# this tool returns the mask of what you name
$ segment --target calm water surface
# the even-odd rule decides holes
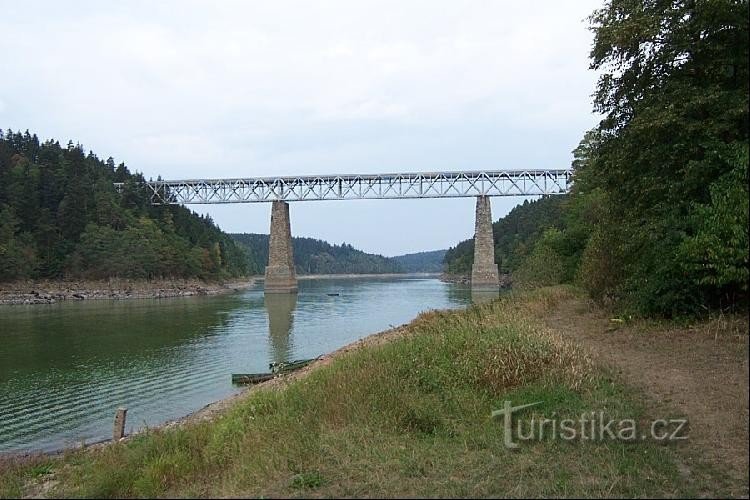
[[[277,295],[265,297],[261,288],[219,296],[164,299],[79,302],[29,306],[0,306],[0,451],[49,450],[111,437],[113,415],[118,406],[128,407],[128,431],[147,425],[153,426],[184,415],[239,390],[231,384],[230,373],[268,372],[268,362],[314,357],[336,349],[365,336],[408,321],[424,310],[461,307],[471,302],[469,290],[435,280],[398,278],[394,279],[338,279],[300,280],[299,295]]]

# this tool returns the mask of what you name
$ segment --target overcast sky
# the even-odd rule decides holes
[[[600,1],[376,1],[106,2],[43,2],[0,0],[0,127],[32,131],[43,139],[74,140],[104,159],[110,156],[149,177],[182,178],[519,168],[569,168],[572,152],[585,131],[597,122],[590,103],[596,75],[587,68],[592,37],[585,20]],[[437,199],[292,203],[292,234],[349,243],[364,250],[389,255],[449,247],[473,234],[474,199]],[[232,232],[269,232],[270,204],[190,206],[201,213],[208,212],[223,229]],[[493,218],[498,219],[523,199],[492,198]]]

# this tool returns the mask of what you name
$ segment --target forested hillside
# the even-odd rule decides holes
[[[517,271],[519,267],[525,260],[546,228],[560,228],[562,224],[562,206],[565,196],[553,196],[530,202],[526,201],[517,206],[506,216],[493,223],[493,230],[495,242],[495,259],[499,266],[501,271],[505,273]],[[449,249],[445,255],[445,271],[451,274],[470,274],[473,261],[474,244],[473,239],[468,239]]]
[[[116,165],[112,158],[103,161],[91,152],[84,153],[83,147],[70,142],[64,148],[56,141],[40,142],[35,134],[8,131],[0,133],[0,281],[34,278],[75,278],[102,279],[110,277],[144,278],[197,277],[205,279],[218,279],[247,274],[249,261],[243,250],[208,218],[200,216],[181,206],[150,206],[148,195],[140,185],[144,180],[140,174],[131,174],[123,163]],[[123,193],[116,192],[113,182],[125,183]]]
[[[585,288],[595,300],[646,316],[695,315],[718,309],[747,308],[748,299],[748,103],[748,1],[692,2],[636,2],[611,0],[589,18],[595,41],[590,55],[592,68],[601,72],[594,98],[594,110],[605,117],[597,127],[587,133],[574,153],[574,185],[570,196],[555,210],[534,221],[525,241],[519,241],[510,256],[505,253],[503,228],[522,212],[532,218],[533,207],[556,203],[553,198],[518,208],[495,227],[500,263],[528,284],[549,284],[573,280]],[[464,242],[446,254],[447,268],[466,272],[471,261],[470,243]]]
[[[354,248],[350,244],[333,245],[318,239],[299,237],[293,237],[293,248],[296,271],[301,274],[348,274],[393,273],[403,272],[398,264],[390,259],[381,255],[369,254]],[[268,242],[269,236],[265,234],[231,234],[233,238],[245,248],[249,257],[248,264],[252,274],[262,274],[265,270],[265,266],[268,261]]]
[[[35,134],[9,131],[0,133],[0,281],[43,278],[105,279],[111,277],[140,278],[189,278],[218,279],[250,274],[263,274],[268,257],[268,235],[252,234],[226,235],[208,217],[200,216],[181,206],[152,206],[142,183],[146,180],[139,174],[132,174],[122,162],[117,166],[112,158],[102,161],[94,154],[71,142],[64,148],[56,141],[40,142]],[[347,244],[334,245],[312,238],[294,238],[295,262],[298,272],[303,274],[386,273],[404,272],[405,266],[384,256],[365,253]],[[115,182],[125,184],[120,194],[114,187]],[[410,261],[415,267],[421,258],[414,257]]]
[[[436,250],[432,251],[414,253],[391,257],[390,259],[396,263],[401,268],[403,272],[441,272],[443,269],[443,259],[447,250]]]

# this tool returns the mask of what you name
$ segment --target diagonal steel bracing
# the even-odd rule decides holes
[[[378,174],[280,177],[270,178],[202,179],[165,181],[151,181],[147,183],[153,204],[199,204],[267,202],[277,200],[292,201],[374,199],[438,198],[488,196],[528,196],[561,194],[569,192],[571,171],[562,169],[542,170],[513,170]],[[117,189],[122,189],[123,184],[116,184]]]

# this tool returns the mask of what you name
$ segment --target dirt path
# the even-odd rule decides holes
[[[682,448],[686,475],[702,459],[714,465],[734,479],[739,496],[748,496],[748,389],[748,323],[746,318],[721,319],[686,328],[661,328],[652,324],[623,324],[614,322],[600,310],[593,307],[583,299],[572,299],[563,302],[546,317],[547,326],[583,344],[590,349],[597,362],[612,369],[627,384],[640,389],[648,396],[647,410],[653,418],[688,417],[690,427],[688,443]]]

